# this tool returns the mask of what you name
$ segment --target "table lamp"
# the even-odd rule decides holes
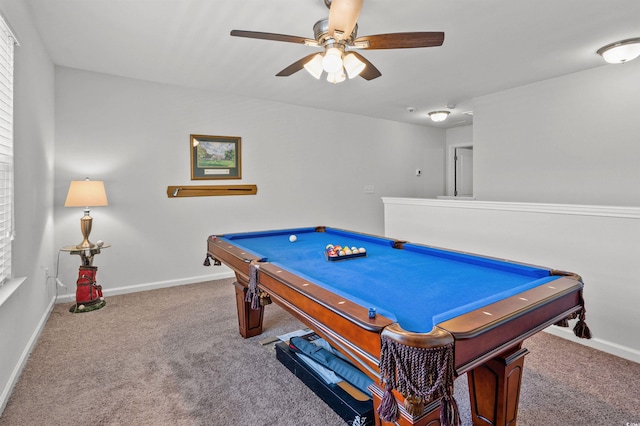
[[[81,230],[83,237],[83,241],[75,247],[79,249],[91,249],[96,247],[96,244],[91,243],[88,239],[92,228],[92,217],[89,215],[91,207],[108,205],[105,189],[102,181],[92,181],[87,178],[83,181],[71,181],[65,203],[65,207],[84,207],[84,215],[81,219]]]

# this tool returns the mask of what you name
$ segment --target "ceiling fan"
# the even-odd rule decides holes
[[[318,80],[325,71],[329,82],[336,83],[344,81],[347,74],[351,79],[359,75],[366,80],[371,80],[381,76],[380,72],[374,65],[361,55],[353,50],[362,49],[397,49],[441,46],[444,41],[444,32],[410,32],[383,34],[357,37],[357,22],[364,0],[324,0],[325,4],[329,9],[329,17],[316,22],[313,28],[314,32],[314,39],[288,35],[262,32],[238,30],[231,30],[231,36],[287,42],[323,48],[324,53],[312,53],[293,63],[278,73],[277,76],[289,76],[304,68]]]

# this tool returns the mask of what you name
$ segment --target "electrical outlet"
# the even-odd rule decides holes
[[[46,279],[45,280],[45,284],[47,284],[49,279],[49,278],[53,278],[53,276],[50,272],[48,267],[44,266],[40,266],[40,268],[44,273]]]
[[[418,177],[422,176],[421,175],[421,169],[417,168],[416,167],[415,174]]]

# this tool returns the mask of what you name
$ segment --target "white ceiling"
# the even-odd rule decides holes
[[[468,124],[471,118],[463,113],[473,109],[471,98],[599,66],[607,66],[595,52],[605,44],[640,35],[640,0],[365,0],[358,24],[358,36],[413,31],[445,31],[445,41],[442,47],[414,49],[359,51],[382,72],[382,76],[371,81],[359,78],[334,85],[323,79],[316,80],[303,70],[289,77],[275,77],[277,72],[318,48],[280,42],[232,37],[228,34],[233,29],[269,32],[313,38],[313,24],[329,14],[322,0],[26,0],[53,61],[56,65],[158,82],[217,91],[293,104],[424,125],[434,125],[427,117],[427,112],[455,105],[452,115],[440,127]]]

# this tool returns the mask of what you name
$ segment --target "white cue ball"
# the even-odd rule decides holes
[[[297,239],[296,235],[292,235],[289,237],[289,241],[291,242],[295,242]]]

